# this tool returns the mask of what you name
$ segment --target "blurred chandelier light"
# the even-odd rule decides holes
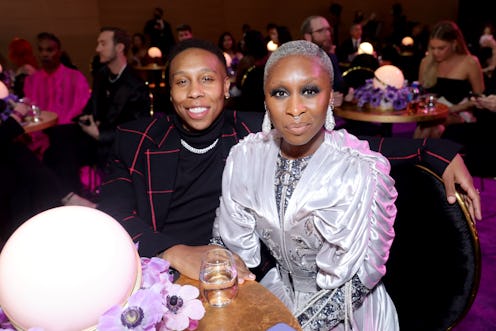
[[[403,46],[412,46],[414,43],[414,41],[411,37],[407,36],[403,38],[401,42]]]
[[[160,49],[157,47],[150,47],[147,52],[149,57],[152,58],[160,58],[162,57],[162,53]]]
[[[0,82],[0,99],[4,99],[5,98],[9,95],[9,91],[6,85],[1,81]]]
[[[271,40],[267,43],[267,50],[271,52],[275,51],[276,49],[277,51],[278,45]]]
[[[371,43],[367,42],[361,42],[358,48],[358,54],[366,54],[373,55],[374,51],[374,49]]]

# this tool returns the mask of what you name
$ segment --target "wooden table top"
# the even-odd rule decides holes
[[[278,323],[282,322],[289,325],[297,330],[301,330],[298,321],[284,304],[268,290],[257,282],[253,281],[247,281],[239,287],[238,294],[231,304],[221,308],[211,307],[208,303],[204,302],[206,313],[202,320],[201,319],[197,331],[208,331],[212,330],[221,331],[264,331]],[[177,283],[183,285],[187,284],[199,287],[199,281],[191,279],[181,275]]]
[[[41,111],[41,114],[39,122],[34,122],[28,117],[27,116],[26,121],[23,125],[24,131],[27,133],[43,130],[47,128],[51,127],[57,124],[58,118],[58,117],[57,113],[49,111]]]
[[[447,106],[437,102],[435,109],[429,112],[425,112],[408,108],[404,110],[396,111],[383,111],[375,109],[362,108],[362,109],[357,108],[356,104],[350,103],[345,103],[340,107],[336,107],[334,110],[335,115],[339,116],[346,119],[369,122],[386,123],[398,123],[421,122],[426,122],[444,119],[448,116],[449,110]]]

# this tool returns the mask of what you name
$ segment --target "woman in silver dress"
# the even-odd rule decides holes
[[[277,261],[277,268],[272,268],[261,281],[292,310],[305,330],[395,330],[399,328],[396,310],[381,281],[386,271],[385,266],[394,236],[393,225],[396,213],[394,180],[389,176],[390,164],[381,154],[371,151],[367,142],[360,140],[344,131],[333,131],[334,123],[332,112],[332,65],[327,55],[317,45],[301,40],[286,43],[272,54],[265,67],[264,88],[267,112],[263,132],[249,135],[231,150],[224,169],[221,201],[214,229],[214,235],[220,235],[227,247],[241,257],[249,268],[260,264],[260,241],[264,243]]]

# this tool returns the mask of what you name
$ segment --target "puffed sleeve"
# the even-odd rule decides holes
[[[315,212],[315,224],[324,239],[323,245],[317,255],[316,260],[318,268],[317,283],[321,288],[337,288],[357,274],[364,285],[371,289],[377,284],[386,272],[385,264],[389,256],[389,252],[394,236],[393,226],[396,213],[395,201],[397,193],[394,187],[394,180],[389,176],[390,164],[383,156],[368,150],[368,144],[357,141],[343,161],[344,167],[339,173],[339,194],[329,192],[330,196],[334,196],[336,202],[333,207],[320,209]],[[333,186],[329,190],[336,190]]]
[[[255,218],[251,211],[238,204],[233,197],[242,190],[246,190],[243,184],[243,180],[233,180],[235,164],[249,164],[243,162],[241,154],[236,152],[237,148],[233,148],[228,158],[227,158],[222,181],[222,195],[220,199],[220,205],[217,211],[217,216],[214,224],[213,235],[221,237],[226,247],[240,256],[249,268],[257,267],[260,263],[260,241],[258,236],[255,231]],[[238,170],[236,176],[243,175]]]

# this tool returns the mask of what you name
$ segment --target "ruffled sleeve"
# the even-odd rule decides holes
[[[315,213],[315,225],[323,237],[324,242],[316,258],[318,268],[317,283],[321,288],[337,288],[357,274],[364,285],[371,289],[377,284],[386,272],[385,264],[389,256],[389,250],[394,237],[394,231],[393,226],[396,213],[396,208],[394,204],[397,194],[394,186],[394,181],[389,175],[390,166],[388,161],[380,154],[370,151],[366,142],[360,141],[353,136],[345,134],[334,135],[331,145],[341,150],[342,164],[335,172],[334,180],[339,182],[339,194],[329,192],[329,196],[334,197],[333,207],[318,209]],[[331,184],[330,190],[337,190]]]
[[[220,205],[217,211],[217,215],[213,229],[213,235],[221,237],[226,247],[240,256],[249,268],[257,267],[260,263],[260,240],[255,230],[256,220],[252,211],[244,207],[235,200],[234,196],[243,196],[249,199],[248,188],[243,184],[247,182],[238,176],[248,176],[248,172],[236,171],[236,166],[252,164],[253,160],[246,160],[246,155],[242,151],[243,146],[251,137],[249,136],[236,146],[232,148],[225,165],[222,183],[222,195],[220,199]],[[233,176],[236,176],[236,180],[233,180]]]

